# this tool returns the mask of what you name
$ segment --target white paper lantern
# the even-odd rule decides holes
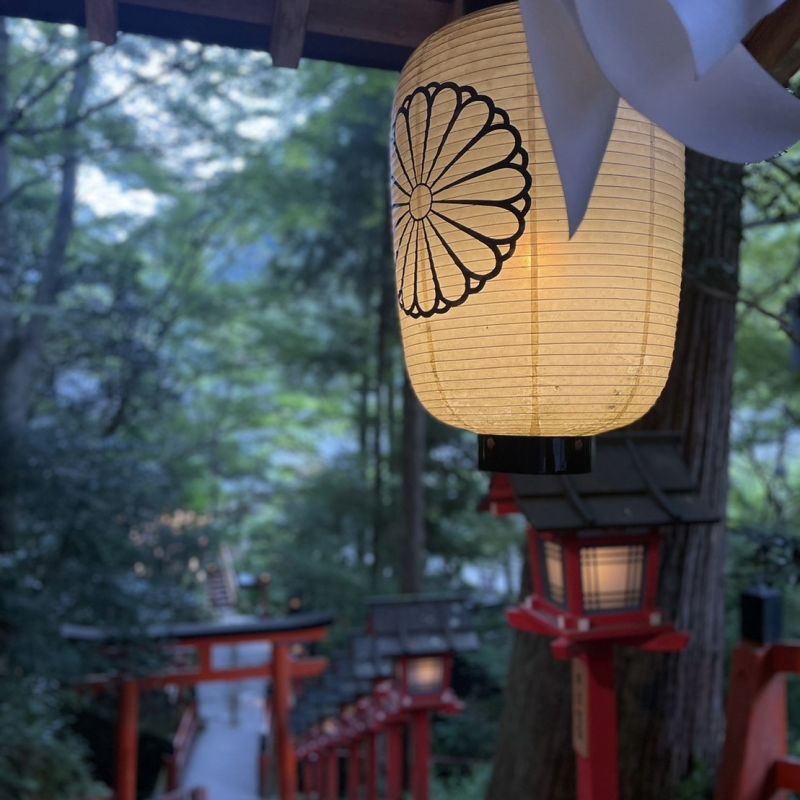
[[[548,133],[541,113],[519,9],[514,2],[465,17],[435,33],[418,48],[403,71],[395,102],[391,156],[393,219],[398,299],[405,356],[413,387],[427,411],[445,423],[482,434],[542,437],[589,436],[630,424],[652,407],[666,381],[672,359],[680,289],[683,231],[684,153],[681,145],[622,102],[587,215],[575,236],[569,239],[563,195]]]

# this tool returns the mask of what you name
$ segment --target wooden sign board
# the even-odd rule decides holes
[[[579,658],[572,658],[572,728],[573,748],[578,755],[584,758],[589,758],[589,746],[588,723],[589,714],[588,701],[588,669],[585,661]]]

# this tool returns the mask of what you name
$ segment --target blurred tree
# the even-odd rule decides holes
[[[517,556],[514,531],[503,523],[484,520],[474,510],[485,486],[473,468],[472,441],[456,432],[424,421],[419,405],[405,387],[398,344],[387,215],[385,146],[394,76],[309,63],[291,78],[270,69],[265,56],[123,37],[115,48],[97,49],[68,27],[3,21],[0,30],[0,554],[0,691],[29,679],[38,689],[10,710],[0,726],[0,764],[25,765],[25,746],[6,733],[25,716],[58,733],[41,757],[54,760],[69,746],[79,772],[82,752],[68,736],[66,687],[85,670],[109,668],[96,654],[57,641],[64,621],[113,627],[135,634],[150,620],[201,615],[202,580],[220,539],[235,545],[241,565],[272,573],[276,601],[302,588],[305,604],[338,609],[343,629],[362,620],[365,596],[375,590],[463,587],[471,569],[491,597],[510,593]],[[15,800],[46,794],[47,763],[15,777]],[[84,796],[86,773],[70,772]],[[404,520],[403,497],[414,499]]]

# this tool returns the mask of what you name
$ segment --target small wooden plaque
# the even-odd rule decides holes
[[[589,758],[588,716],[589,712],[588,705],[588,670],[585,662],[579,658],[573,658],[572,663],[572,716],[573,746],[576,753],[584,758]]]

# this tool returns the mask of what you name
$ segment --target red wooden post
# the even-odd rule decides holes
[[[288,644],[274,644],[272,661],[273,665],[274,711],[275,729],[280,796],[281,800],[297,800],[297,775],[295,755],[289,725],[289,720],[292,688],[290,655]]]
[[[431,721],[430,712],[426,710],[418,710],[413,713],[411,727],[413,754],[412,779],[412,797],[416,800],[429,800],[430,792],[430,766],[431,744]]]
[[[325,761],[324,754],[318,752],[314,765],[314,775],[313,779],[314,791],[314,797],[319,798],[319,800],[323,800],[325,788]]]
[[[403,790],[403,744],[404,726],[400,723],[388,724],[386,729],[387,739],[387,800],[402,800]]]
[[[339,800],[340,795],[339,778],[339,759],[337,747],[333,746],[326,751],[323,756],[324,768],[324,794],[325,800]]]
[[[302,794],[306,797],[311,797],[313,792],[313,774],[311,761],[307,758],[304,758],[301,764],[301,774],[302,784],[301,788]]]
[[[359,800],[360,796],[361,780],[361,768],[360,745],[360,741],[356,741],[350,744],[348,751],[347,791],[348,800]]]
[[[120,689],[116,735],[115,786],[115,800],[136,800],[137,796],[139,689],[136,681],[126,680],[121,684]]]
[[[613,646],[607,643],[598,643],[587,646],[585,651],[572,660],[573,676],[573,741],[577,762],[578,800],[617,800],[619,792],[618,779],[618,728]]]
[[[366,782],[367,800],[378,800],[378,742],[376,734],[369,734],[366,738]]]

